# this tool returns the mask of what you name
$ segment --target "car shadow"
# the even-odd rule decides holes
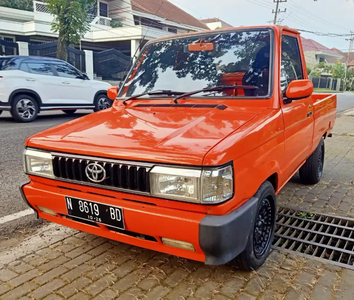
[[[67,121],[73,120],[87,115],[90,113],[75,113],[74,115],[70,116],[64,114],[60,114],[42,115],[39,114],[36,120],[32,122],[28,123],[22,123],[23,124],[27,124],[40,123],[48,121],[60,120]],[[0,114],[0,123],[15,123],[22,124],[20,123],[22,122],[17,122],[10,116],[1,116]]]

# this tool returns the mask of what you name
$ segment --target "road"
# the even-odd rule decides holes
[[[18,186],[27,179],[23,171],[22,160],[22,156],[25,140],[30,136],[51,127],[84,115],[91,111],[80,111],[70,118],[61,112],[46,112],[39,116],[38,120],[32,123],[27,124],[19,123],[15,123],[11,118],[9,113],[5,112],[0,116],[0,185],[1,189],[0,198],[0,218],[28,209],[26,205],[21,199]],[[3,224],[0,223],[0,236],[10,236],[16,230],[25,230],[39,223],[32,214]],[[347,93],[343,94],[338,94],[338,113],[354,107],[354,93]]]

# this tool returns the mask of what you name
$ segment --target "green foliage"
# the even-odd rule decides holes
[[[123,26],[122,19],[114,19],[110,22],[112,23],[110,24],[112,28],[122,27]]]
[[[307,68],[306,66],[308,75],[310,75],[312,70],[311,69],[308,65]]]
[[[0,0],[0,6],[17,9],[29,11],[33,11],[33,0]]]
[[[345,65],[339,62],[336,62],[334,66],[332,68],[332,76],[333,78],[337,78],[344,79],[345,77]]]
[[[52,24],[52,31],[59,33],[59,38],[62,42],[71,43],[79,43],[81,39],[90,28],[90,25],[88,19],[88,9],[89,5],[93,3],[93,0],[47,0],[48,5],[47,7],[54,16],[54,20]]]

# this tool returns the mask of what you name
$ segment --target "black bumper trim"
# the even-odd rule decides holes
[[[0,110],[5,111],[10,111],[11,109],[11,105],[6,103],[0,102]]]
[[[23,200],[29,207],[33,209],[35,214],[38,220],[39,218],[38,211],[35,209],[34,208],[28,201],[24,193],[23,188],[25,185],[29,184],[29,181],[26,182],[22,184],[21,184],[20,188],[20,192]]]
[[[199,244],[205,255],[205,264],[210,265],[221,265],[229,262],[243,252],[244,250],[255,219],[255,215],[257,211],[258,198],[253,197],[237,209],[229,214],[223,216],[209,215],[202,219],[199,226]]]

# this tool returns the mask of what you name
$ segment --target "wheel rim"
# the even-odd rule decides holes
[[[254,228],[254,237],[253,241],[254,247],[254,253],[257,258],[261,258],[266,252],[268,248],[270,243],[274,224],[273,220],[274,214],[272,203],[270,198],[265,198],[262,202],[258,210],[258,214],[256,220]]]
[[[320,179],[322,177],[324,162],[324,152],[323,154],[324,150],[322,146],[321,149],[319,156],[318,154],[318,175]]]
[[[35,116],[36,112],[36,107],[33,101],[29,99],[22,99],[17,103],[16,108],[17,112],[20,117],[27,120],[30,119],[31,119]]]
[[[109,100],[107,98],[103,97],[99,99],[98,102],[98,109],[101,110],[109,108],[111,106]]]

